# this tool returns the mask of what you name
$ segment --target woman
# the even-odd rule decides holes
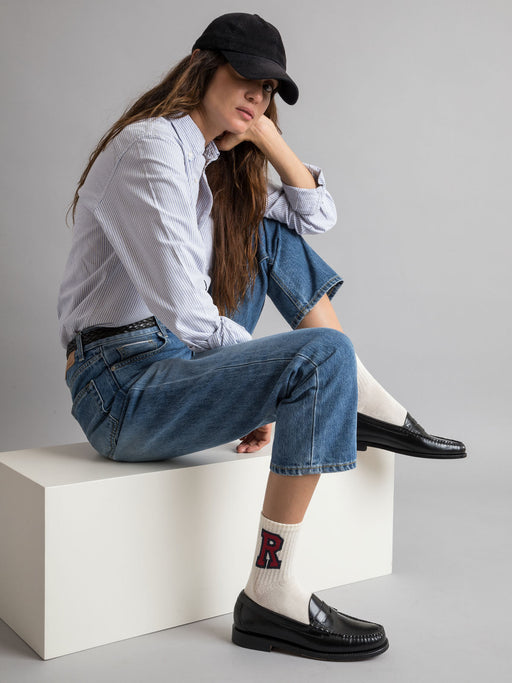
[[[295,104],[299,90],[286,71],[285,51],[278,31],[258,15],[226,14],[210,23],[191,51],[157,86],[142,96],[102,138],[81,178],[73,205],[74,236],[59,299],[62,340],[68,355],[66,377],[73,399],[73,412],[93,446],[105,457],[125,461],[167,459],[241,438],[238,453],[254,452],[270,441],[271,424],[276,422],[271,464],[252,571],[235,607],[233,641],[247,648],[274,649],[326,659],[363,659],[384,652],[389,645],[382,626],[342,615],[302,588],[294,578],[294,546],[320,474],[355,468],[356,451],[369,445],[423,457],[465,457],[464,444],[428,435],[371,376],[356,358],[329,302],[343,281],[302,239],[301,235],[326,232],[336,221],[335,209],[320,169],[302,164],[279,134],[274,94],[278,93],[288,104]],[[267,293],[294,331],[255,340],[251,337]],[[268,160],[280,176],[282,187],[267,186],[266,167]]]

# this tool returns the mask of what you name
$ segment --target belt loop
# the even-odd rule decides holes
[[[84,359],[84,355],[82,341],[81,332],[78,332],[75,337],[76,343],[76,355],[75,353],[76,360],[81,361]]]
[[[160,332],[165,340],[167,337],[167,331],[165,327],[161,321],[155,316],[154,317],[156,324],[160,331]]]

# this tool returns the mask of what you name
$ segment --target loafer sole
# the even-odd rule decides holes
[[[313,650],[296,645],[287,641],[275,638],[243,631],[233,626],[232,631],[232,642],[237,645],[245,648],[268,652],[275,650],[295,655],[313,659],[333,661],[350,661],[365,660],[383,653],[390,647],[387,639],[380,643],[378,647],[367,650],[341,653]]]
[[[458,459],[467,457],[467,452],[443,453],[422,452],[418,450],[410,450],[396,446],[389,446],[385,444],[367,441],[363,442],[358,440],[357,445],[357,451],[366,451],[369,446],[377,449],[386,450],[395,453],[416,457],[435,459]]]

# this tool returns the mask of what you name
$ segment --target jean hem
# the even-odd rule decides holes
[[[340,472],[351,470],[356,467],[356,460],[353,461],[328,465],[309,466],[299,467],[281,467],[271,463],[270,470],[276,474],[288,476],[299,476],[313,474],[320,474]]]
[[[330,300],[333,298],[343,283],[343,279],[337,275],[328,280],[322,287],[318,289],[309,301],[298,313],[291,323],[291,326],[294,331],[303,319],[326,293],[328,294]]]

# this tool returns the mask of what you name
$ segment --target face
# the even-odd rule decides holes
[[[274,79],[253,80],[245,79],[228,64],[224,64],[217,69],[209,85],[203,100],[201,110],[202,123],[204,128],[203,134],[208,133],[205,138],[212,139],[225,132],[240,134],[245,132],[266,110],[278,85],[278,81]]]

